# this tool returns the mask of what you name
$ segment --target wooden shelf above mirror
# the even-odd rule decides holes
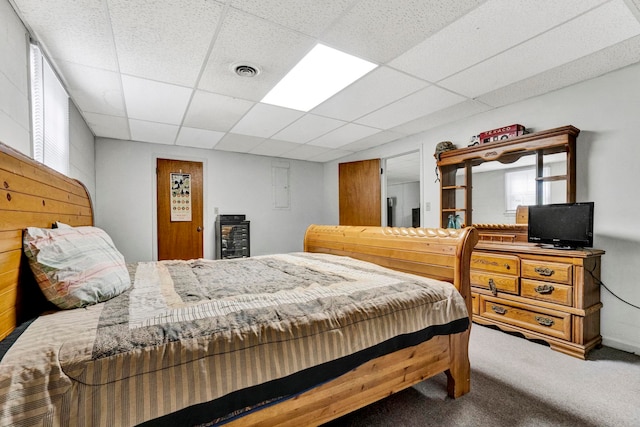
[[[473,224],[472,188],[473,190],[472,173],[473,167],[488,162],[497,161],[503,163],[513,163],[522,157],[531,155],[535,156],[536,180],[536,198],[537,204],[542,204],[544,193],[544,183],[552,181],[566,181],[566,202],[575,202],[576,188],[576,140],[580,130],[571,125],[528,134],[502,141],[489,143],[443,152],[437,161],[440,177],[441,216],[440,221],[442,227],[446,227],[449,220],[449,215],[460,215],[461,223],[467,225]],[[543,176],[544,156],[565,152],[566,156],[566,174],[551,176]],[[460,183],[456,177],[460,169],[464,169],[464,177]]]

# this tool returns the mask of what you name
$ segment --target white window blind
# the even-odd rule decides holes
[[[37,45],[31,44],[31,80],[33,155],[35,159],[64,174],[68,174],[69,170],[69,114],[68,95],[48,62]]]
[[[519,205],[536,205],[536,172],[534,168],[529,169],[525,169],[507,172],[504,173],[505,181],[505,208],[507,212],[514,212]],[[549,182],[544,183],[543,199],[545,204],[549,203]],[[549,168],[544,167],[545,173],[547,176]]]

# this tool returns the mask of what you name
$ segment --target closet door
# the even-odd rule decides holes
[[[158,260],[185,259],[197,259],[203,257],[203,163],[158,158],[157,163],[157,192]]]
[[[381,226],[381,163],[380,159],[366,160],[339,164],[339,225],[374,226]]]

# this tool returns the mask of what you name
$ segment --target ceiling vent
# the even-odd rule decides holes
[[[259,68],[253,65],[245,64],[232,64],[232,68],[235,73],[239,76],[244,77],[253,77],[257,76],[260,72]]]

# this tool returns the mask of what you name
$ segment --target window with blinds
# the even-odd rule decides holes
[[[68,174],[69,170],[69,112],[68,95],[52,68],[38,46],[32,43],[30,50],[31,64],[31,86],[32,120],[33,158],[64,174]]]

